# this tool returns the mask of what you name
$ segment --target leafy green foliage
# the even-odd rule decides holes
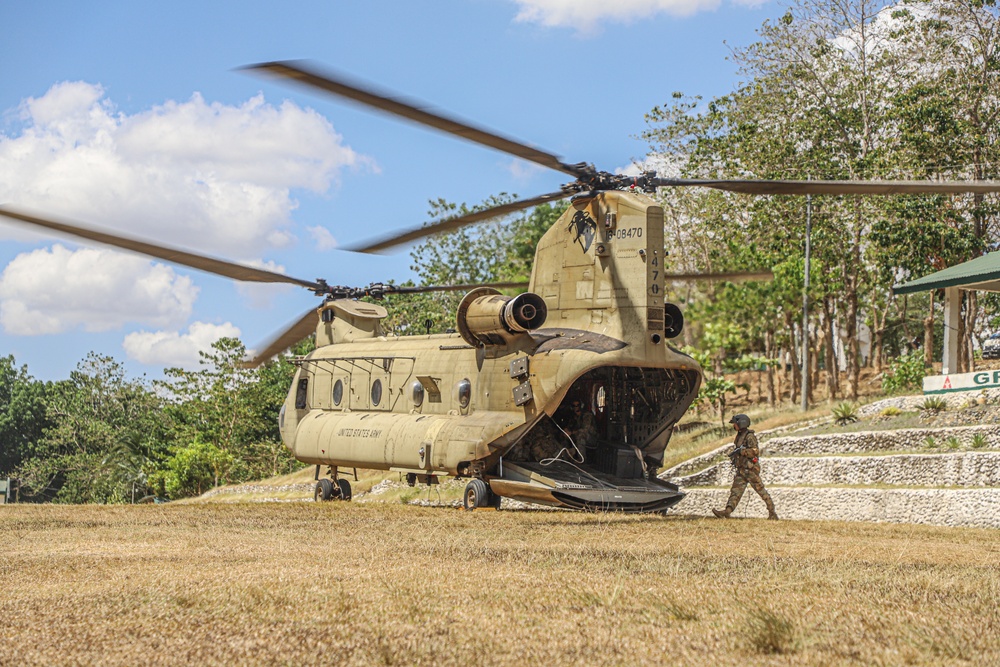
[[[894,393],[919,388],[925,375],[926,371],[923,355],[918,353],[901,356],[891,362],[883,378],[882,383],[883,390],[889,393]]]
[[[921,407],[924,411],[938,412],[948,410],[948,403],[943,397],[937,396],[929,396],[924,401]]]
[[[858,406],[851,402],[842,402],[832,409],[831,413],[838,425],[844,425],[858,421]]]
[[[48,418],[46,406],[46,385],[31,378],[24,366],[18,368],[13,356],[0,357],[0,478],[8,477],[32,451],[34,445],[51,423]]]
[[[165,462],[165,467],[154,474],[150,484],[162,496],[167,496],[174,499],[201,494],[225,480],[237,460],[234,456],[213,444],[196,440],[190,444],[176,448],[172,455]]]
[[[292,459],[281,442],[277,421],[278,414],[294,375],[294,367],[282,357],[257,369],[244,369],[240,363],[246,353],[244,345],[236,339],[224,338],[213,343],[211,352],[202,353],[201,369],[192,372],[177,368],[165,370],[166,379],[157,385],[170,399],[164,409],[170,424],[169,439],[185,448],[200,441],[233,458],[233,464],[221,470],[219,481],[240,481],[272,475],[287,471]]]
[[[127,379],[122,366],[111,358],[90,354],[71,374],[68,380],[53,383],[48,389],[46,397],[48,426],[43,433],[29,448],[29,455],[16,473],[22,479],[22,493],[30,499],[53,499],[59,502],[126,502],[136,493],[144,493],[145,470],[165,453],[163,424],[158,417],[162,402],[142,381]]]
[[[732,52],[745,81],[729,94],[707,101],[677,93],[645,116],[649,127],[643,135],[657,155],[691,178],[956,179],[996,178],[1000,164],[1000,144],[995,129],[1000,116],[1000,69],[993,54],[1000,52],[1000,18],[994,4],[913,2],[895,6],[890,25],[885,2],[794,0],[780,20],[763,24],[758,42]],[[890,347],[893,354],[914,347],[913,309],[900,308],[890,289],[895,283],[975,257],[999,241],[1000,198],[992,195],[917,195],[886,197],[815,197],[811,198],[810,354],[831,346],[830,336],[837,336],[848,366],[848,396],[856,398],[862,362],[861,325],[870,327],[877,367]],[[805,197],[783,196],[749,198],[736,194],[678,189],[662,192],[672,259],[683,271],[773,268],[774,283],[689,286],[680,300],[689,303],[689,343],[700,336],[700,348],[711,352],[714,371],[734,355],[756,351],[775,358],[774,346],[788,351],[801,345],[804,237],[807,203]],[[1000,305],[984,298],[988,318]],[[975,313],[966,315],[967,336],[975,323]]]

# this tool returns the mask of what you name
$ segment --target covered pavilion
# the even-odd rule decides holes
[[[893,287],[896,295],[941,289],[945,290],[944,311],[944,330],[942,374],[946,376],[956,373],[958,369],[959,345],[958,335],[960,319],[961,299],[961,290],[1000,292],[1000,252],[994,252]]]

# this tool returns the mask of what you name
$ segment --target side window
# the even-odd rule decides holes
[[[304,378],[299,380],[297,388],[295,405],[296,409],[307,409],[308,378]]]
[[[333,400],[335,406],[340,406],[343,399],[343,393],[344,387],[342,379],[337,379],[335,384],[333,388],[332,396]]]

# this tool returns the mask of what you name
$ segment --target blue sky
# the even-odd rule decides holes
[[[644,127],[643,114],[678,91],[712,97],[730,91],[738,79],[727,45],[750,44],[762,22],[781,13],[781,6],[721,0],[469,0],[267,3],[40,2],[6,2],[0,13],[6,33],[0,47],[0,201],[231,259],[276,268],[294,276],[351,285],[411,278],[409,253],[373,257],[345,252],[335,247],[422,223],[431,198],[474,203],[500,191],[528,196],[556,190],[567,177],[292,86],[235,70],[245,64],[302,57],[555,153],[568,162],[587,161],[611,172],[643,157],[647,148],[635,137]],[[12,354],[39,379],[63,379],[91,349],[124,361],[131,373],[159,377],[164,366],[196,365],[196,351],[218,336],[238,334],[250,346],[260,343],[316,301],[305,289],[237,286],[226,279],[37,234],[4,222],[0,226],[0,354]]]

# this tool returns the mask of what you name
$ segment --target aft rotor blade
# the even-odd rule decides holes
[[[733,192],[762,195],[878,195],[940,193],[987,193],[1000,192],[1000,181],[833,181],[811,180],[712,180],[656,178],[653,184],[664,187],[704,187]]]
[[[278,273],[201,255],[158,244],[127,237],[94,228],[37,216],[0,204],[0,215],[33,225],[68,235],[127,250],[184,266],[242,281],[254,282],[295,284],[314,290],[322,290],[323,286],[316,282],[304,280]]]
[[[375,241],[367,242],[362,245],[346,246],[346,250],[369,253],[376,253],[436,234],[456,230],[468,225],[529,208],[548,202],[562,200],[572,194],[560,191],[483,210],[430,223],[421,227],[383,237]]]
[[[668,273],[663,276],[666,281],[724,281],[735,282],[758,281],[771,281],[775,278],[771,271],[746,272],[693,273]]]
[[[591,172],[583,165],[572,165],[564,163],[556,156],[458,119],[452,118],[411,101],[330,71],[321,71],[314,66],[302,61],[270,62],[247,66],[242,69],[265,72],[343,97],[361,104],[459,137],[471,142],[492,148],[579,178],[587,175]]]
[[[264,363],[307,337],[315,331],[318,319],[317,308],[311,308],[298,319],[267,343],[262,351],[253,359],[242,362],[241,366],[245,368],[256,368]]]

